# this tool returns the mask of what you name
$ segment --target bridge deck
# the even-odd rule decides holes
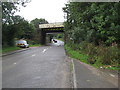
[[[52,24],[40,24],[39,27],[41,38],[40,36],[41,42],[42,45],[46,44],[46,34],[49,33],[64,33],[64,27],[63,23],[56,23]]]
[[[40,23],[39,28],[43,29],[48,28],[61,28],[59,27],[63,28],[64,27],[63,23],[56,23],[54,24],[41,24]]]

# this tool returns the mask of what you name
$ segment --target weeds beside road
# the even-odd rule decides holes
[[[2,50],[0,52],[5,53],[7,53],[13,51],[23,49],[18,47],[13,46],[15,47],[8,47],[2,48]]]
[[[19,47],[14,46],[12,47],[3,47],[1,51],[0,49],[0,53],[6,53],[14,51],[24,49]],[[30,45],[30,47],[37,47],[42,45],[39,44],[33,44],[35,45]]]
[[[90,43],[84,43],[86,42],[79,44],[69,44],[65,45],[65,47],[67,54],[71,56],[71,57],[79,60],[83,62],[91,65],[97,68],[102,68],[106,69],[119,70],[120,68],[118,67],[119,65],[119,57],[120,49],[116,46],[111,46],[107,47],[100,45],[102,46],[94,46],[94,45]]]

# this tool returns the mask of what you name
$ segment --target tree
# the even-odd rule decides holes
[[[16,20],[18,20],[17,16],[14,16],[14,14],[15,12],[20,10],[19,7],[19,6],[23,5],[21,6],[25,6],[26,3],[28,3],[20,0],[17,0],[17,2],[2,2],[2,42],[3,40],[2,45],[5,46],[13,46],[14,45],[14,41],[15,35],[17,31],[18,30],[14,27],[16,27],[16,23],[18,23],[18,21]]]
[[[33,39],[33,37],[35,33],[35,29],[33,25],[28,22],[29,21],[23,20],[25,19],[19,16],[16,16],[16,20],[15,18],[16,22],[14,25],[16,27],[14,28],[16,31],[16,36],[15,37],[19,39],[23,38],[28,39]]]
[[[30,22],[35,28],[34,40],[38,43],[40,42],[40,36],[39,25],[42,24],[48,24],[48,21],[44,19],[40,18],[40,19],[37,18],[35,19]]]
[[[33,39],[34,33],[35,35],[35,30],[34,26],[27,21],[23,18],[20,16],[15,16],[13,20],[16,22],[13,24],[4,25],[3,36],[3,45],[6,46],[6,45],[13,46],[14,44],[14,40],[15,38],[20,39],[22,38],[27,39]]]
[[[14,23],[13,18],[14,18],[14,14],[16,11],[20,11],[20,6],[21,6],[25,7],[28,2],[29,4],[29,0],[24,1],[22,0],[17,0],[16,2],[12,1],[14,2],[2,2],[2,23],[5,24],[10,24]]]
[[[63,7],[64,12],[67,13],[67,22],[65,22],[65,32],[69,38],[71,37],[74,43],[80,43],[81,41],[85,41],[92,42],[97,45],[99,45],[100,40],[101,41],[105,43],[106,45],[110,45],[114,42],[120,44],[120,24],[119,20],[120,16],[119,17],[120,11],[120,3],[94,3],[96,2],[92,3],[88,2],[87,3],[83,2],[71,2],[69,5],[68,3],[64,9]]]
[[[49,22],[47,20],[40,18],[41,19],[36,18],[35,19],[30,22],[30,23],[34,25],[36,29],[39,28],[39,24],[47,24]]]

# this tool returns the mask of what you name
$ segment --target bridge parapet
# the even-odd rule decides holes
[[[63,28],[64,27],[63,23],[53,23],[51,24],[41,24],[40,23],[39,28],[43,29],[48,28]]]
[[[40,36],[41,42],[40,40],[41,44],[44,44],[42,45],[46,44],[46,33],[63,33],[64,31],[64,27],[63,23],[56,23],[52,24],[40,24],[39,26]]]

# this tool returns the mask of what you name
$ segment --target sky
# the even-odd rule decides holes
[[[62,9],[64,7],[68,0],[31,0],[31,2],[26,5],[28,6],[24,7],[21,7],[20,12],[17,12],[16,15],[19,15],[23,17],[27,20],[30,21],[36,18],[41,19],[39,18],[43,18],[45,19],[50,23],[60,22],[64,22],[64,13]]]

